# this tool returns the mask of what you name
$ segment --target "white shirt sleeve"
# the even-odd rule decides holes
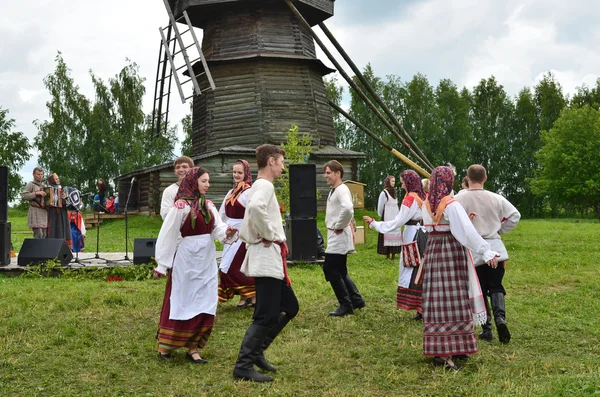
[[[498,233],[503,234],[507,233],[515,228],[521,218],[521,214],[519,212],[509,201],[502,197],[501,203],[502,209],[501,220],[502,218],[501,227]]]
[[[379,196],[377,209],[379,217],[382,217],[384,210],[385,203],[387,202],[387,195],[385,191],[382,191]]]
[[[405,224],[412,219],[417,217],[420,218],[420,207],[419,209],[418,204],[415,200],[410,208],[404,205],[400,205],[400,211],[393,220],[387,221],[375,221],[370,223],[369,227],[383,234],[398,230]]]
[[[274,195],[274,189],[272,185],[265,185],[264,188],[258,189],[254,192],[251,200],[247,203],[246,214],[252,220],[252,224],[255,230],[261,238],[270,241],[274,241],[276,238],[276,232],[269,220],[269,214],[268,210],[269,202]]]
[[[165,220],[168,213],[173,207],[175,198],[177,194],[177,190],[172,188],[173,185],[171,185],[165,189],[162,196],[161,203],[160,214],[162,219]]]
[[[155,269],[158,273],[166,274],[168,269],[172,267],[174,257],[177,250],[181,235],[180,230],[183,223],[190,210],[189,204],[181,209],[173,207],[168,213],[161,227],[157,240],[155,248],[155,259],[158,265]]]
[[[449,222],[450,230],[453,236],[464,246],[482,256],[485,262],[486,262],[494,258],[497,254],[496,252],[491,250],[490,244],[480,236],[472,224],[466,212],[460,203],[455,202],[448,205],[444,211],[444,215]]]
[[[333,230],[339,230],[344,229],[349,226],[354,214],[354,206],[351,195],[347,188],[339,191],[337,195],[338,199],[339,199],[340,209],[338,217],[334,224]]]
[[[81,234],[84,236],[86,236],[87,231],[85,225],[85,218],[82,217],[81,228]]]
[[[215,220],[213,228],[211,232],[211,237],[213,240],[215,239],[224,244],[227,240],[226,237],[226,231],[228,226],[227,223],[223,222],[218,213],[216,208],[213,203],[208,203],[207,206],[208,209],[211,213]]]

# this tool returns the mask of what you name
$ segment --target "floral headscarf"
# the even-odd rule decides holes
[[[394,178],[395,180],[395,177],[390,175],[386,177],[386,178],[384,181],[384,189],[389,193],[392,198],[395,198],[395,193],[396,195],[395,189],[391,184],[391,179]]]
[[[400,174],[406,188],[407,194],[413,192],[417,194],[423,201],[426,196],[426,194],[423,188],[421,180],[419,176],[415,171],[411,170],[407,170]]]
[[[249,163],[245,160],[241,159],[237,160],[235,164],[241,164],[244,169],[244,177],[242,181],[238,182],[227,199],[226,204],[234,205],[235,201],[238,199],[242,192],[250,188],[252,184],[252,178]]]
[[[192,228],[195,228],[196,211],[200,211],[204,218],[206,224],[209,224],[212,218],[210,211],[208,211],[206,204],[206,199],[204,195],[200,193],[198,186],[198,178],[207,172],[207,170],[201,167],[194,167],[187,171],[186,175],[180,184],[178,192],[175,198],[175,201],[180,200],[186,200],[190,205],[192,210],[191,213],[191,224]]]
[[[433,170],[430,183],[428,200],[430,205],[430,209],[433,216],[437,216],[436,212],[440,203],[445,197],[450,195],[452,191],[454,182],[454,173],[451,167],[445,166],[439,166]]]

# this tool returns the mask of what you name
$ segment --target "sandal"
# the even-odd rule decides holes
[[[158,357],[161,359],[167,360],[172,359],[172,357],[171,353],[159,353]]]

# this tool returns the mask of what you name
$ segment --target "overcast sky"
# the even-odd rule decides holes
[[[450,78],[460,87],[465,86],[471,89],[482,79],[494,75],[511,96],[526,86],[532,86],[548,71],[553,71],[567,94],[582,84],[594,85],[600,73],[600,2],[579,0],[502,0],[370,0],[338,0],[335,4],[335,16],[325,23],[361,69],[370,62],[377,76],[397,75],[407,82],[417,73],[425,74],[434,86],[442,78]],[[44,120],[49,116],[45,106],[49,95],[43,84],[43,78],[54,71],[57,50],[61,52],[83,94],[93,99],[92,85],[88,70],[105,80],[117,74],[129,58],[140,66],[140,73],[146,80],[145,113],[151,112],[159,44],[158,27],[166,25],[167,17],[162,0],[106,0],[101,2],[53,0],[3,1],[0,6],[0,106],[10,111],[9,117],[15,119],[17,128],[32,140],[37,132],[32,122],[37,119]],[[177,96],[171,102],[171,120],[179,120],[186,114],[188,107],[181,104]],[[37,161],[36,152],[20,173],[28,180]],[[329,63],[321,53],[321,60]]]

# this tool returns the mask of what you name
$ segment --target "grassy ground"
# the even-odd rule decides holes
[[[369,231],[367,245],[349,257],[350,272],[367,301],[367,307],[354,316],[330,319],[326,313],[336,306],[333,294],[324,280],[319,265],[297,265],[289,270],[302,310],[267,352],[267,357],[278,369],[274,384],[258,384],[232,381],[231,373],[243,335],[251,320],[249,311],[236,311],[232,301],[219,306],[215,327],[203,355],[210,363],[204,367],[185,362],[182,351],[171,363],[156,359],[154,337],[165,284],[164,280],[108,282],[101,280],[78,280],[54,278],[9,278],[0,276],[0,396],[73,396],[88,395],[195,396],[199,395],[238,396],[315,396],[572,396],[600,394],[600,292],[598,275],[600,224],[591,222],[525,220],[505,239],[512,259],[508,265],[506,278],[508,319],[513,338],[509,345],[480,342],[480,352],[472,357],[459,373],[449,373],[431,366],[422,355],[422,325],[410,319],[414,314],[395,309],[395,294],[398,271],[398,262],[384,259],[374,253],[376,237]],[[140,230],[153,230],[155,220],[140,218]]]

